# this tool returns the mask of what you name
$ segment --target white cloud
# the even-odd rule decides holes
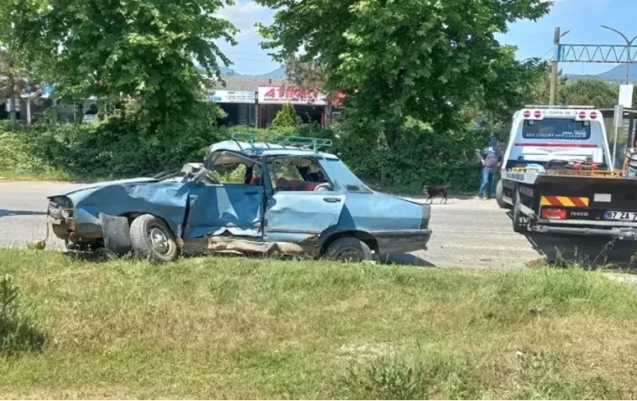
[[[220,16],[227,19],[231,22],[241,31],[237,38],[252,37],[259,35],[254,25],[258,22],[266,23],[266,24],[271,22],[273,17],[273,13],[270,9],[251,0],[237,0],[236,4],[232,6],[227,6],[218,12]]]

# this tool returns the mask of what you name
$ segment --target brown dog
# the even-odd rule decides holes
[[[447,198],[448,194],[447,190],[451,185],[423,185],[423,194],[428,196],[427,201],[432,202],[435,196],[441,196],[441,202],[447,203]]]

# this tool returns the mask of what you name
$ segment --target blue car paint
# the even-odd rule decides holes
[[[360,193],[348,193],[344,209],[339,222],[339,229],[345,231],[356,230],[368,232],[379,231],[419,230],[424,211],[423,210],[423,205],[381,193],[374,192],[370,194]]]
[[[74,203],[74,218],[76,222],[77,234],[82,235],[101,231],[98,217],[100,212],[111,215],[118,216],[133,213],[151,213],[165,220],[173,232],[177,233],[180,225],[184,222],[187,199],[192,184],[173,181],[160,182],[155,180],[140,180],[129,180],[106,183],[102,186],[87,185],[86,189],[74,188],[68,192],[61,192],[51,197],[60,196],[67,196]]]
[[[273,195],[266,213],[266,235],[267,241],[276,242],[290,242],[297,243],[304,242],[311,237],[316,237],[329,228],[338,224],[345,201],[347,195],[335,193],[330,191],[320,192],[294,191],[280,191]]]
[[[214,235],[218,235],[227,230],[234,235],[254,237],[261,237],[261,222],[263,218],[263,187],[254,185],[234,184],[198,186],[192,188],[190,195],[190,210],[184,238],[188,239]]]
[[[226,231],[233,235],[261,238],[269,242],[285,242],[300,243],[323,234],[347,231],[380,232],[419,230],[425,213],[429,213],[429,208],[417,203],[371,190],[336,156],[328,153],[270,144],[251,144],[233,141],[224,141],[211,146],[203,165],[210,164],[211,156],[220,151],[228,151],[260,158],[269,156],[284,157],[305,157],[317,160],[332,182],[333,190],[320,192],[284,191],[273,193],[268,180],[261,186],[238,184],[214,185],[199,185],[194,181],[167,180],[161,181],[150,178],[140,178],[99,183],[75,187],[49,197],[68,196],[74,204],[77,235],[100,231],[98,213],[114,215],[149,213],[164,218],[174,233],[182,232],[186,240],[221,234]],[[188,211],[188,218],[183,233],[180,229]],[[265,193],[267,206],[264,212],[263,194]],[[261,164],[262,172],[267,173],[267,165]]]
[[[58,196],[68,196],[74,193],[82,192],[82,196],[86,196],[89,192],[100,189],[106,186],[120,185],[142,183],[156,182],[158,181],[152,178],[139,177],[139,178],[126,179],[109,181],[78,185],[70,187],[49,196],[50,198]]]

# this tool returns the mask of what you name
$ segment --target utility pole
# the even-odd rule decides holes
[[[631,55],[630,51],[633,43],[637,38],[637,35],[630,40],[621,32],[614,28],[605,25],[601,25],[602,28],[610,30],[620,35],[624,39],[626,43],[627,57],[626,67],[625,80],[625,84],[629,84],[629,75],[631,60]]]
[[[561,33],[560,27],[556,27],[554,33],[553,46],[554,44],[554,56],[551,65],[550,88],[550,94],[549,105],[554,105],[556,97],[557,89],[558,69],[558,65],[560,53],[560,39],[564,36],[569,33],[569,29],[563,33]]]
[[[554,105],[555,101],[557,86],[558,64],[558,53],[560,38],[560,28],[556,26],[554,33],[553,46],[554,44],[554,51],[555,53],[552,61],[550,83],[550,92],[549,105]]]

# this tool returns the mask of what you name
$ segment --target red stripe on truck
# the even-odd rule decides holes
[[[588,144],[566,143],[515,143],[514,146],[525,147],[558,147],[581,148],[596,148],[599,147],[595,144]]]

